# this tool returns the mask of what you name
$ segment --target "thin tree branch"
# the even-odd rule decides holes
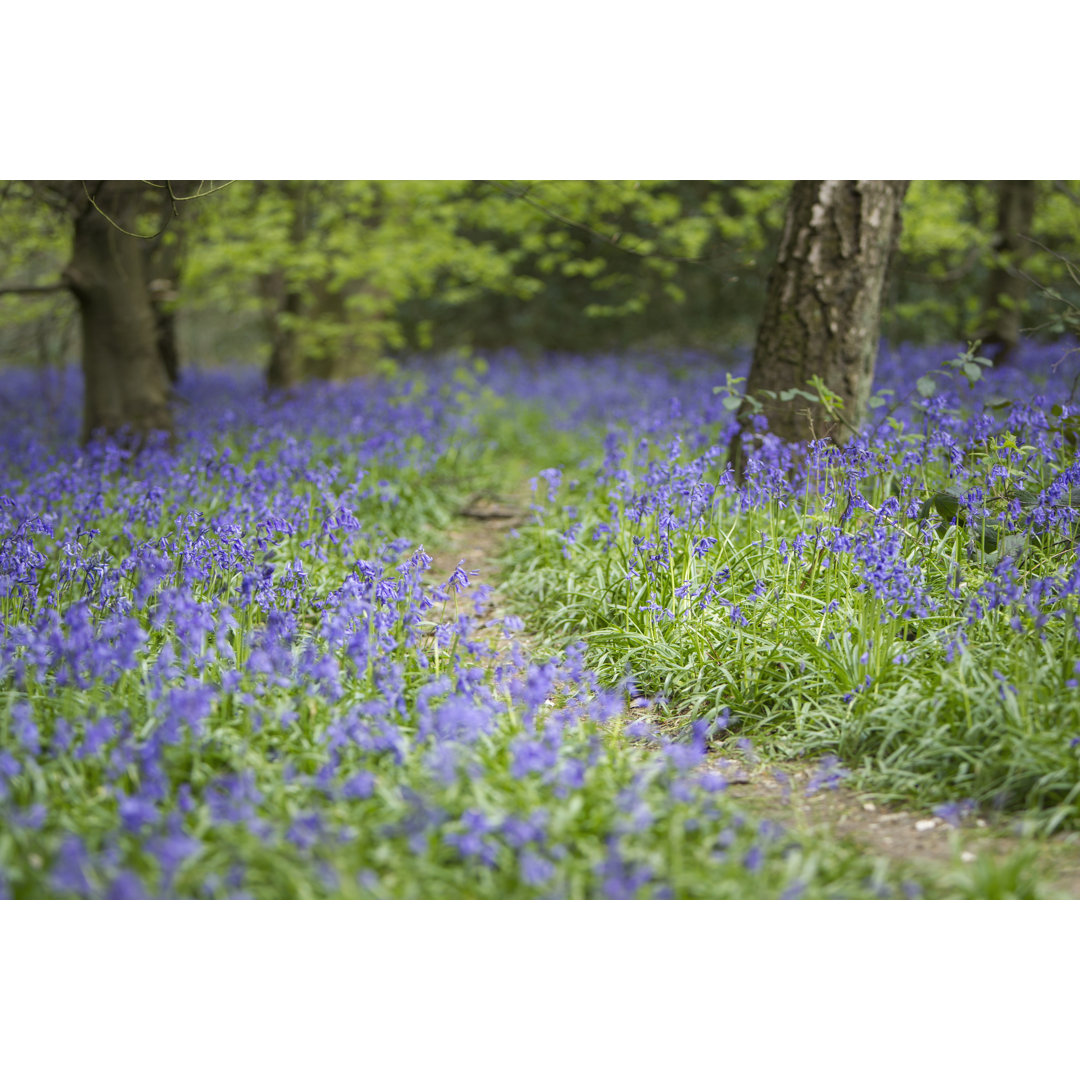
[[[1055,190],[1064,195],[1075,204],[1080,206],[1080,196],[1070,190],[1062,180],[1055,180],[1053,183]]]
[[[85,180],[81,182],[83,191],[91,207],[121,233],[138,239],[153,240],[164,233],[173,217],[177,215],[177,204],[199,198],[204,198],[231,185],[234,181],[228,181],[215,187],[213,181],[209,182],[210,186],[208,191],[202,191],[203,180],[199,182],[199,188],[193,195],[178,195],[174,190],[172,181],[167,181],[163,184],[145,180],[141,182],[150,188],[165,189],[168,194],[170,213],[163,216],[163,223],[157,231],[149,234],[140,234],[127,230],[107,214],[97,203],[96,196],[105,182],[100,180],[93,196],[90,192]]]
[[[238,181],[229,180],[216,186],[214,181],[199,181],[199,186],[194,193],[187,195],[176,194],[173,185],[174,181],[167,181],[166,185],[170,194],[171,200],[175,203],[190,201],[207,197],[232,185]],[[203,183],[208,183],[210,187],[206,190],[202,189]]]
[[[111,217],[99,206],[94,197],[90,193],[86,181],[82,181],[83,190],[90,204],[110,225],[123,234],[135,238],[147,240],[153,239],[161,235],[167,227],[172,215],[170,214],[158,230],[150,234],[140,234],[127,230]]]

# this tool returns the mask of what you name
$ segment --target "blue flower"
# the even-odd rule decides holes
[[[693,550],[694,557],[701,558],[717,543],[717,538],[710,536],[705,536],[696,541]]]
[[[28,754],[35,756],[40,753],[40,734],[37,726],[33,719],[29,703],[21,700],[11,707],[12,731],[18,743]]]
[[[525,848],[519,855],[519,870],[523,883],[532,886],[541,886],[547,883],[555,873],[555,866],[550,860]]]
[[[469,577],[467,572],[462,569],[465,560],[461,560],[447,582],[447,586],[453,586],[456,592],[469,587]]]
[[[51,875],[53,886],[57,891],[87,897],[91,894],[91,887],[87,874],[89,860],[86,847],[82,839],[77,836],[69,834],[62,840]]]
[[[138,832],[147,826],[156,823],[159,818],[159,812],[157,808],[150,800],[133,796],[121,798],[118,803],[118,808],[122,825],[124,829],[130,832]]]

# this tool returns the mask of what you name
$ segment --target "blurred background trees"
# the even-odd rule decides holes
[[[263,365],[270,387],[284,389],[304,378],[347,378],[416,351],[511,347],[527,353],[694,349],[721,352],[753,344],[765,306],[768,278],[778,249],[791,183],[776,181],[238,181],[206,198],[175,201],[156,183],[99,182],[104,217],[128,222],[111,248],[129,303],[150,314],[153,351],[166,375],[139,408],[156,423],[185,361],[206,365],[239,361]],[[903,227],[881,301],[881,331],[888,339],[925,343],[982,337],[1006,361],[1022,329],[1049,336],[1064,331],[1055,291],[1073,288],[1060,253],[1072,258],[1080,228],[1080,181],[913,181],[904,200]],[[79,314],[88,333],[87,311],[64,268],[85,264],[91,224],[82,183],[15,182],[0,185],[0,360],[51,366],[80,357]],[[135,353],[148,357],[145,314],[138,315]],[[102,404],[86,424],[114,425]],[[123,381],[108,394],[123,394]]]

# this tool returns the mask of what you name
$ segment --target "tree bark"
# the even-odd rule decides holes
[[[303,351],[303,373],[306,378],[337,380],[359,376],[370,372],[379,356],[382,339],[377,317],[350,310],[350,298],[362,295],[378,303],[386,294],[362,281],[352,281],[333,289],[326,277],[312,281],[307,316],[309,324]]]
[[[996,232],[994,242],[994,260],[989,279],[983,317],[982,339],[989,355],[999,364],[1012,360],[1020,340],[1022,311],[1027,291],[1027,282],[1020,272],[1023,260],[1029,252],[1030,245],[1024,237],[1031,235],[1035,209],[1035,182],[1028,180],[1005,180],[997,182],[998,207]]]
[[[154,322],[155,336],[159,355],[170,384],[176,387],[180,372],[180,356],[177,333],[177,317],[178,283],[181,271],[183,246],[183,231],[178,219],[163,225],[164,231],[149,242],[145,248],[144,261],[148,293]],[[165,214],[171,214],[172,206],[168,204],[160,210]]]
[[[155,330],[155,338],[159,356],[170,385],[175,386],[179,382],[180,366],[180,357],[177,339],[177,318],[175,304],[177,296],[175,279],[155,276],[148,283]]]
[[[302,312],[302,297],[300,293],[286,284],[284,273],[279,271],[264,277],[262,284],[263,295],[275,306],[271,318],[271,351],[266,371],[267,386],[270,391],[286,390],[294,386],[300,379],[300,362],[299,339],[296,323]]]
[[[757,338],[745,394],[760,401],[771,432],[788,442],[828,437],[843,445],[863,420],[871,386],[879,340],[880,311],[888,266],[900,235],[902,203],[909,181],[848,181],[797,181],[793,187],[777,258],[768,283],[765,308]],[[809,390],[808,382],[818,375],[830,391],[840,397],[842,422],[822,406],[799,396],[784,402],[777,395],[792,389]],[[752,425],[748,409],[740,415],[741,429],[732,444],[732,461],[741,476],[742,433]]]
[[[304,297],[300,286],[282,266],[262,277],[261,292],[270,305],[270,324],[271,352],[266,372],[268,390],[288,390],[302,378],[303,361],[299,329],[299,322],[304,312]],[[287,202],[290,213],[289,239],[295,253],[299,249],[307,233],[305,195],[302,181],[281,181],[280,190]]]
[[[120,181],[104,181],[88,187],[97,206],[86,203],[75,221],[73,256],[63,276],[78,302],[81,319],[85,391],[83,433],[85,441],[99,433],[112,437],[125,437],[140,445],[151,431],[172,431],[168,378],[159,356],[139,239],[133,233],[141,193],[138,185]]]

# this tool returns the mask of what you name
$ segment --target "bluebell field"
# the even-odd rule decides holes
[[[740,385],[710,356],[412,361],[395,376],[266,399],[258,372],[189,370],[181,381],[177,440],[131,456],[115,445],[78,446],[78,373],[11,370],[0,373],[0,892],[8,897],[761,897],[914,895],[924,887],[908,875],[737,811],[725,789],[733,760],[758,751],[822,762],[813,784],[830,787],[854,769],[899,797],[922,796],[956,817],[974,807],[1036,811],[1047,828],[1073,823],[1080,790],[1080,655],[1075,536],[1076,359],[1063,343],[1027,346],[1015,367],[992,371],[955,348],[884,350],[872,424],[843,451],[820,442],[803,455],[759,432],[741,485],[725,462]],[[463,563],[449,580],[433,580],[424,548],[444,547],[456,507],[501,472],[500,432],[530,410],[539,434],[565,432],[576,460],[537,461],[532,512],[510,545],[505,586],[546,648],[532,656],[518,644],[522,617],[491,614],[485,584]]]
[[[608,682],[629,665],[642,691],[666,699],[681,718],[726,715],[726,733],[756,740],[781,759],[831,754],[860,767],[857,779],[868,791],[954,814],[957,807],[1029,814],[1040,830],[1076,823],[1080,793],[1080,717],[1076,535],[1080,472],[1076,459],[1080,351],[1068,341],[1026,345],[1015,365],[996,370],[973,350],[955,347],[883,349],[869,423],[843,450],[821,440],[803,452],[759,430],[750,435],[745,483],[738,483],[726,461],[740,385],[703,363],[685,363],[682,383],[659,386],[648,372],[649,400],[607,433],[603,453],[583,470],[573,491],[559,482],[508,569],[507,587],[529,598],[537,626],[554,639],[578,634],[588,645],[588,663]]]

